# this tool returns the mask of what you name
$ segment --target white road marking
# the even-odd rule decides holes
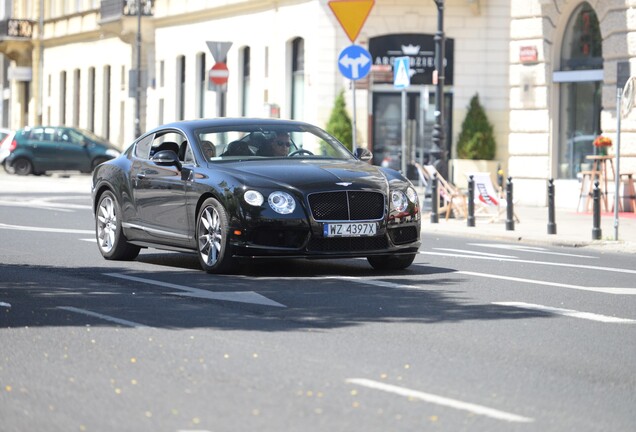
[[[548,286],[552,286],[564,288],[573,289],[584,291],[597,292],[609,294],[624,295],[636,295],[636,288],[601,287],[587,287],[576,285],[553,282],[506,276],[474,272],[466,271],[458,271],[455,273],[487,278],[504,280]]]
[[[107,321],[131,327],[148,327],[148,326],[131,321],[126,320],[98,313],[83,309],[72,307],[63,306],[59,306],[58,309],[66,310],[67,311],[94,317]]]
[[[0,223],[0,229],[4,229],[24,231],[44,232],[55,233],[60,233],[83,234],[94,234],[94,230],[88,230],[66,229],[50,228],[38,227],[26,226],[12,225]]]
[[[423,287],[414,285],[408,285],[391,282],[380,280],[361,277],[351,276],[325,276],[320,279],[330,279],[345,280],[358,283],[376,286],[388,288],[410,289],[421,290],[423,289]]]
[[[78,239],[81,241],[96,243],[97,243],[97,242],[96,238],[86,238],[84,239]]]
[[[578,311],[569,309],[557,308],[535,304],[531,304],[522,302],[493,302],[492,304],[504,306],[508,306],[526,309],[542,311],[554,314],[607,323],[614,323],[631,324],[636,323],[636,320],[630,319],[620,318],[603,315],[592,313]]]
[[[502,262],[508,262],[523,263],[539,265],[562,267],[579,268],[589,270],[613,272],[619,273],[636,274],[636,270],[588,265],[563,263],[516,259],[498,258],[491,257],[460,254],[456,254],[421,251],[417,252],[423,255],[441,256],[482,260],[492,260]]]
[[[504,255],[496,254],[466,250],[459,249],[443,248],[434,248],[434,250],[446,251],[451,252],[465,253],[482,256],[487,256],[501,258],[517,258],[517,257],[509,255]]]
[[[511,422],[529,423],[534,421],[534,419],[513,414],[480,405],[465,402],[436,395],[422,392],[367,379],[353,378],[355,379],[347,379],[346,382],[352,384],[399,395],[405,397],[417,399],[430,403],[459,410],[466,411],[472,414],[481,415],[500,420]]]
[[[185,292],[173,293],[168,294],[181,296],[202,298],[206,299],[255,304],[267,306],[281,307],[285,308],[286,306],[272,300],[253,291],[243,292],[216,292],[180,285],[132,276],[114,273],[104,273],[104,275],[153,285],[176,289]]]
[[[549,255],[556,255],[573,257],[582,258],[592,258],[597,259],[598,257],[588,255],[584,255],[550,251],[546,248],[523,245],[501,244],[474,243],[473,243],[468,244],[471,245],[489,248],[496,248],[510,250],[515,250],[527,252],[531,252],[544,254]]]
[[[89,200],[84,196],[53,196],[51,197],[42,198],[30,197],[19,197],[19,199],[4,198],[0,200],[0,206],[21,207],[35,208],[52,210],[56,210],[64,212],[71,212],[75,210],[92,210],[92,206],[88,204],[82,204],[58,203],[53,201],[58,200],[62,200],[67,201],[73,199],[80,199],[85,201]]]
[[[11,308],[11,304],[3,302],[0,302],[0,307],[2,307]]]

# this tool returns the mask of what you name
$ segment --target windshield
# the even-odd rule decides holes
[[[346,159],[353,159],[352,154],[336,139],[320,129],[304,125],[268,126],[256,125],[238,125],[234,127],[213,128],[197,130],[196,134],[200,148],[208,161],[214,161],[297,157],[295,158]]]

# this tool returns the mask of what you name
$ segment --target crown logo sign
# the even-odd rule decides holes
[[[411,44],[407,45],[408,46],[403,45],[401,46],[402,50],[403,53],[407,55],[416,55],[418,54],[420,50],[420,46],[415,46]]]

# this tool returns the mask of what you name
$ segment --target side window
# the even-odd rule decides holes
[[[136,143],[135,148],[134,155],[139,158],[148,159],[150,154],[150,150],[154,135],[151,134],[143,138]]]
[[[182,147],[180,150],[180,155],[179,153],[180,158],[184,163],[188,164],[192,164],[196,161],[194,161],[194,156],[191,147],[186,140],[182,143]]]
[[[184,157],[181,157],[181,143],[187,140],[182,134],[177,132],[172,131],[160,135],[156,135],[153,140],[151,145],[150,154],[150,158],[159,151],[168,150],[172,151],[179,156],[182,161]],[[185,151],[185,145],[184,148],[184,153]]]
[[[34,128],[33,130],[32,128],[28,136],[29,139],[35,141],[42,141],[43,139],[44,129],[42,128]]]
[[[66,143],[71,141],[67,130],[65,129],[57,129],[53,132],[54,138],[54,140],[60,142],[64,142]]]
[[[69,129],[67,132],[71,143],[78,146],[82,146],[83,145],[85,140],[84,136],[80,133],[74,130]]]

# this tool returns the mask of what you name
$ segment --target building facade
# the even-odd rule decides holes
[[[337,62],[341,51],[352,43],[325,0],[16,0],[6,2],[0,35],[0,50],[5,59],[3,126],[14,128],[38,124],[64,124],[89,129],[123,148],[141,132],[168,121],[213,116],[276,116],[299,119],[325,127],[337,95],[343,91],[356,125],[357,145],[372,149],[375,163],[400,168],[402,134],[407,142],[406,159],[423,161],[434,150],[431,136],[435,125],[434,38],[438,28],[438,9],[435,0],[376,0],[355,42],[369,50],[374,62],[369,75],[353,83],[341,75]],[[594,153],[593,138],[602,132],[617,141],[617,64],[628,65],[636,57],[633,36],[636,32],[635,0],[444,0],[444,32],[446,39],[444,107],[445,143],[449,161],[455,156],[454,147],[471,97],[477,93],[495,130],[497,161],[515,183],[515,197],[522,203],[546,205],[546,179],[556,178],[559,206],[576,207],[579,193],[578,173],[586,169],[586,155]],[[621,171],[636,171],[636,128],[631,115],[621,120]],[[393,86],[392,63],[398,56],[409,56],[413,74],[404,94]],[[210,84],[210,70],[217,63],[227,64],[228,84]],[[449,165],[449,175],[461,185],[464,175]]]

